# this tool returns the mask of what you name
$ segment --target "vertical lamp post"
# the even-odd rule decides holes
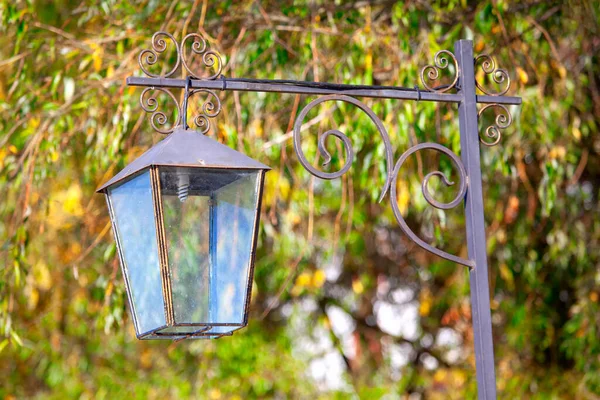
[[[423,68],[420,75],[422,87],[362,86],[296,81],[255,80],[244,78],[226,78],[220,74],[224,65],[219,55],[210,49],[201,34],[189,34],[179,43],[169,33],[157,32],[152,38],[152,49],[142,50],[139,59],[140,68],[149,77],[129,77],[128,85],[146,87],[140,98],[141,107],[151,115],[153,129],[171,135],[147,152],[99,189],[106,194],[138,338],[218,338],[246,325],[252,280],[255,247],[264,174],[269,168],[200,134],[209,131],[210,118],[218,116],[221,104],[214,90],[230,91],[290,93],[317,96],[299,114],[293,129],[294,146],[300,162],[312,175],[325,179],[338,178],[350,169],[355,154],[350,139],[338,129],[327,130],[318,139],[319,152],[326,164],[332,159],[325,145],[329,137],[341,140],[345,153],[344,164],[338,172],[324,172],[316,169],[303,154],[300,135],[302,122],[312,108],[326,101],[344,102],[363,110],[374,124],[384,144],[387,175],[380,200],[390,191],[393,211],[399,226],[408,238],[430,253],[469,268],[478,390],[479,399],[496,399],[496,391],[492,328],[490,306],[480,158],[481,145],[494,146],[500,142],[503,130],[513,122],[507,106],[522,104],[519,97],[505,96],[511,84],[507,71],[497,67],[489,55],[474,56],[472,42],[465,40],[456,41],[455,52],[441,50],[435,54],[434,63]],[[423,177],[422,194],[429,205],[438,209],[448,210],[464,204],[468,253],[466,258],[439,249],[419,238],[406,223],[396,201],[398,175],[408,157],[422,150],[439,152],[450,159],[459,179],[458,192],[452,201],[442,202],[435,199],[428,186],[430,179],[439,179],[446,187],[454,184],[443,172],[433,171]],[[461,139],[461,156],[439,143],[419,143],[405,150],[394,164],[392,144],[384,124],[369,107],[355,97],[448,103],[457,106]],[[158,110],[157,98],[145,96],[151,92],[164,93],[177,104],[172,88],[185,89],[183,107],[178,110],[184,123],[172,123],[177,128],[165,129],[166,115]],[[195,121],[201,132],[186,130],[187,101],[195,92],[208,95]],[[177,54],[175,66],[163,75],[152,74],[146,67],[155,64],[168,47],[169,42]],[[488,110],[497,110],[494,122],[483,130],[479,126],[480,116]],[[496,92],[476,79],[476,67],[495,82]],[[208,76],[198,75],[192,67],[200,65],[214,69]],[[189,75],[187,79],[172,79],[181,65]],[[439,78],[443,70],[450,72],[450,82],[442,85]],[[186,53],[186,43],[193,39],[190,55]],[[196,64],[190,61],[189,55],[201,56]]]

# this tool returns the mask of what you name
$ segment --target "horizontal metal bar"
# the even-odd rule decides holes
[[[500,96],[480,95],[476,95],[476,102],[484,104],[492,104],[515,105],[522,105],[522,97],[504,96]]]
[[[430,101],[456,103],[460,102],[462,96],[455,94],[450,94],[421,91],[397,89],[352,89],[352,85],[348,85],[348,90],[336,90],[304,86],[300,85],[256,82],[243,82],[227,80],[200,80],[192,79],[190,88],[197,89],[224,90],[255,92],[269,92],[314,95],[342,94],[346,96],[392,99]],[[131,86],[174,88],[185,88],[185,79],[162,78],[128,77],[127,84]],[[505,96],[477,96],[478,103],[521,104],[521,98]],[[342,88],[346,85],[338,85]]]

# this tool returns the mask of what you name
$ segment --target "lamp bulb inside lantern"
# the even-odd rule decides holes
[[[188,174],[180,174],[178,177],[177,195],[179,199],[182,203],[186,201],[189,195],[190,179]]]

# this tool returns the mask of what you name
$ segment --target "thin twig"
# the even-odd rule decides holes
[[[584,148],[580,160],[573,176],[571,180],[570,179],[570,184],[572,185],[576,184],[579,180],[585,169],[586,168],[589,154],[589,150],[586,148]]]

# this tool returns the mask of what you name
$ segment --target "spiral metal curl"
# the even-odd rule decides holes
[[[162,31],[157,31],[152,37],[151,44],[151,48],[142,50],[138,58],[138,62],[141,69],[147,76],[157,78],[167,78],[173,75],[179,68],[181,64],[189,74],[196,79],[213,80],[218,78],[221,74],[223,67],[222,57],[215,51],[209,49],[206,39],[201,35],[197,33],[192,33],[185,36],[179,44],[172,34]],[[172,69],[164,74],[157,74],[151,73],[147,67],[155,65],[158,61],[159,55],[163,53],[167,50],[167,39],[174,44],[176,53],[176,62]],[[209,76],[203,76],[193,71],[190,65],[190,58],[191,54],[187,54],[185,45],[189,39],[193,39],[191,47],[191,53],[202,56],[202,62],[206,68],[210,68],[214,67],[216,72]]]
[[[222,107],[221,102],[219,98],[214,91],[207,89],[195,89],[190,91],[188,98],[191,98],[194,94],[199,93],[204,93],[208,94],[208,98],[205,99],[201,107],[201,111],[198,115],[194,116],[194,122],[196,126],[200,129],[200,133],[205,134],[210,128],[210,118],[216,117],[221,111]]]
[[[433,176],[438,176],[447,187],[455,184],[439,171],[435,171],[428,174],[424,178],[421,186],[422,192],[427,202],[432,206],[439,209],[452,209],[462,202],[466,193],[467,187],[467,177],[465,169],[459,157],[454,153],[445,147],[435,143],[423,143],[412,147],[403,153],[397,162],[393,171],[391,187],[392,206],[395,217],[402,230],[411,240],[424,249],[440,257],[472,268],[475,266],[474,262],[448,253],[432,246],[421,239],[411,230],[402,216],[397,200],[397,181],[399,172],[403,164],[410,155],[420,150],[429,149],[441,152],[448,156],[452,161],[458,172],[459,176],[459,189],[457,194],[453,200],[447,203],[440,202],[434,199],[428,188],[429,179]]]
[[[496,115],[495,123],[489,126],[485,130],[485,135],[489,138],[493,141],[487,141],[483,139],[481,131],[480,134],[480,142],[485,145],[490,147],[495,145],[499,143],[502,136],[500,131],[511,125],[512,121],[512,117],[507,107],[501,104],[494,103],[492,104],[488,104],[481,108],[481,109],[478,113],[478,118],[480,119],[482,114],[488,109],[494,107],[500,108],[502,111]]]
[[[138,63],[143,72],[150,77],[161,78],[167,78],[174,74],[179,68],[181,56],[180,55],[180,48],[178,43],[172,35],[163,31],[157,31],[152,37],[151,43],[152,45],[152,49],[144,49],[140,54],[138,58]],[[153,74],[146,68],[144,64],[151,66],[157,63],[160,54],[164,53],[167,48],[167,43],[164,37],[168,38],[174,44],[176,51],[176,63],[173,68],[164,74]]]
[[[147,87],[149,88],[144,89],[140,96],[140,105],[145,112],[151,113],[150,122],[154,130],[162,134],[168,134],[172,133],[176,126],[180,124],[182,113],[178,102],[174,95],[167,89],[163,88]],[[158,102],[156,98],[156,92],[165,93],[174,102],[177,112],[177,117],[171,125],[171,128],[167,129],[163,128],[168,122],[168,116],[162,111],[158,111]],[[148,97],[146,95],[151,92],[154,93]]]
[[[345,161],[343,166],[339,171],[333,172],[324,172],[313,167],[306,157],[302,149],[301,142],[301,130],[302,122],[309,112],[316,106],[321,103],[328,101],[341,101],[354,105],[367,114],[376,127],[381,136],[385,146],[387,174],[385,185],[379,199],[380,202],[384,197],[391,183],[391,173],[393,162],[393,155],[392,148],[388,133],[381,121],[370,108],[360,101],[352,97],[341,95],[328,95],[316,99],[309,103],[301,112],[295,122],[293,130],[294,145],[297,156],[303,167],[313,175],[320,178],[329,180],[337,178],[341,176],[349,170],[354,158],[354,154],[351,141],[345,134],[336,129],[332,129],[325,132],[318,140],[318,149],[324,160],[323,167],[331,162],[331,156],[325,146],[326,141],[330,136],[334,136],[342,141],[345,151]]]
[[[421,71],[420,77],[424,87],[428,90],[433,92],[442,93],[449,91],[456,86],[460,73],[457,60],[453,53],[447,50],[439,50],[434,57],[434,64],[425,66]],[[429,86],[426,81],[425,76],[426,72],[429,80],[434,81],[439,80],[440,70],[447,69],[450,64],[449,59],[451,59],[455,67],[455,72],[453,80],[449,85],[434,87]]]
[[[510,77],[508,73],[505,69],[497,68],[496,67],[494,59],[490,56],[486,54],[483,54],[476,57],[475,62],[476,66],[480,64],[483,71],[486,75],[491,75],[493,80],[496,84],[501,85],[506,81],[506,86],[501,90],[497,92],[486,90],[482,84],[476,80],[475,82],[478,89],[482,92],[487,95],[494,96],[499,96],[503,95],[507,93],[511,85],[511,81]]]
[[[223,67],[223,62],[221,57],[217,52],[208,49],[208,46],[205,38],[201,35],[197,33],[190,33],[183,38],[181,44],[181,60],[183,65],[186,70],[193,78],[207,80],[213,80],[218,78],[221,74]],[[191,38],[195,39],[194,40],[191,47],[192,53],[202,55],[202,61],[204,65],[209,68],[216,66],[216,72],[208,77],[204,76],[201,76],[193,71],[188,63],[188,55],[186,52],[185,42]]]

